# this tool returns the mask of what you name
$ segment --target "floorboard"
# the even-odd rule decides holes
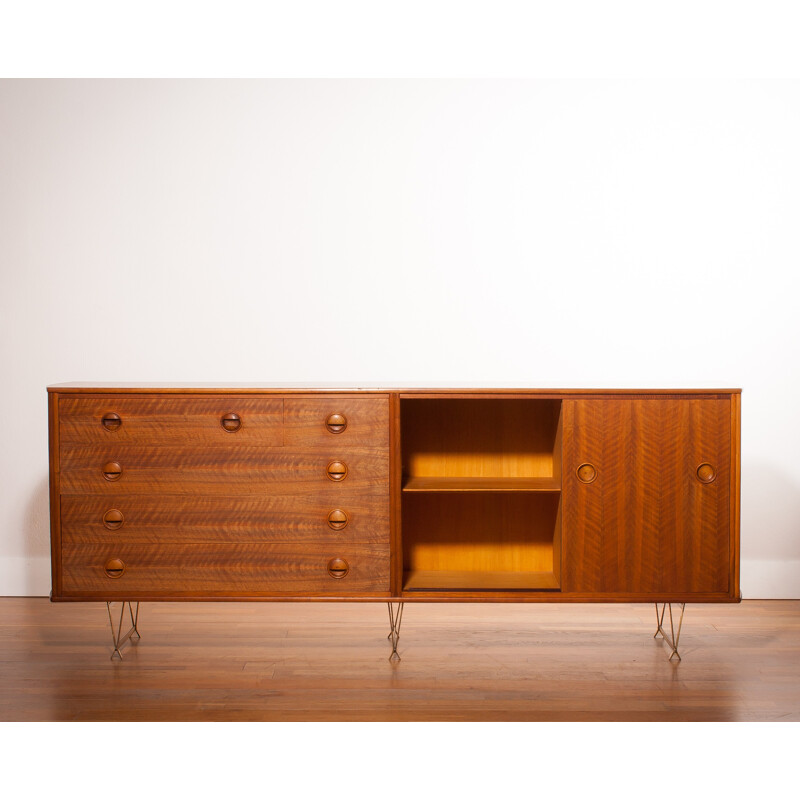
[[[738,605],[688,605],[681,640],[681,663],[669,663],[667,646],[654,638],[655,612],[652,605],[496,604],[406,604],[402,625],[399,663],[389,663],[388,616],[385,604],[220,603],[142,604],[139,625],[143,639],[123,647],[124,660],[112,662],[107,613],[103,604],[53,604],[42,598],[0,598],[0,720],[456,720],[596,720],[671,721],[800,720],[800,601],[746,601]]]

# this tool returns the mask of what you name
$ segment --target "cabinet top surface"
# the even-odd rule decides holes
[[[445,384],[436,387],[408,385],[396,385],[345,383],[216,383],[194,382],[176,383],[142,382],[119,383],[109,382],[67,382],[48,386],[46,391],[58,393],[119,393],[154,392],[213,393],[217,392],[284,393],[292,392],[303,393],[353,392],[374,393],[398,392],[412,394],[451,394],[472,393],[556,395],[617,394],[662,395],[689,395],[741,394],[741,388],[642,389],[630,388],[544,388],[497,386],[472,386]]]

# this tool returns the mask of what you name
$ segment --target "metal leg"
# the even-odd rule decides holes
[[[397,650],[399,639],[404,603],[395,604],[391,603],[387,603],[389,614],[390,628],[390,632],[387,638],[391,641],[392,647],[392,652],[389,658],[390,661],[395,660],[399,661],[401,660]]]
[[[121,604],[119,620],[115,631],[114,621],[111,608],[112,602],[106,602],[114,649],[111,656],[112,661],[116,656],[122,661],[122,656],[120,649],[123,644],[135,636],[137,640],[141,638],[138,629],[139,602],[135,603],[136,608],[134,614],[133,603],[124,600]],[[130,629],[123,635],[122,631],[126,606],[129,612],[131,623]]]
[[[679,662],[681,659],[678,648],[685,608],[686,603],[681,603],[680,615],[676,634],[671,603],[664,603],[659,615],[659,604],[655,603],[657,628],[654,639],[660,634],[672,651],[668,661],[672,661],[673,657],[677,656]],[[667,605],[669,609],[670,636],[668,636],[663,626]]]

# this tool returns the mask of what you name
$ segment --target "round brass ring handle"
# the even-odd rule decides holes
[[[348,469],[345,463],[340,461],[332,461],[327,467],[326,471],[328,478],[334,481],[342,481],[347,477]]]
[[[716,472],[714,468],[710,463],[704,462],[697,467],[696,474],[699,481],[705,484],[713,482],[716,477]]]
[[[221,419],[221,425],[226,432],[236,432],[241,428],[242,422],[240,416],[234,413],[227,413]]]
[[[327,515],[327,522],[330,528],[334,530],[342,530],[347,526],[349,519],[347,513],[340,509],[334,509]]]
[[[121,465],[117,462],[107,462],[102,468],[102,473],[104,478],[109,481],[116,481],[121,477],[123,470]]]
[[[122,420],[119,414],[113,412],[109,412],[104,415],[102,419],[102,424],[105,429],[111,431],[119,429],[122,424]]]
[[[104,568],[107,576],[111,578],[120,578],[124,573],[126,568],[124,562],[117,558],[112,558],[107,561]]]
[[[331,577],[338,579],[344,578],[349,573],[349,565],[346,560],[339,558],[333,558],[328,563],[328,571]]]
[[[580,481],[587,484],[591,483],[597,478],[597,470],[591,463],[584,463],[579,466],[576,471],[577,476]]]
[[[337,434],[343,432],[347,426],[347,419],[343,414],[336,413],[329,415],[325,423],[327,429],[330,433]]]
[[[102,520],[105,527],[109,530],[116,530],[122,527],[124,523],[124,515],[117,509],[113,508],[106,511],[103,515]]]

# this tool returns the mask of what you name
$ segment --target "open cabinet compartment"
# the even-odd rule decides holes
[[[561,561],[561,400],[504,398],[487,399],[436,398],[401,399],[403,590],[410,592],[535,591],[560,589]]]

